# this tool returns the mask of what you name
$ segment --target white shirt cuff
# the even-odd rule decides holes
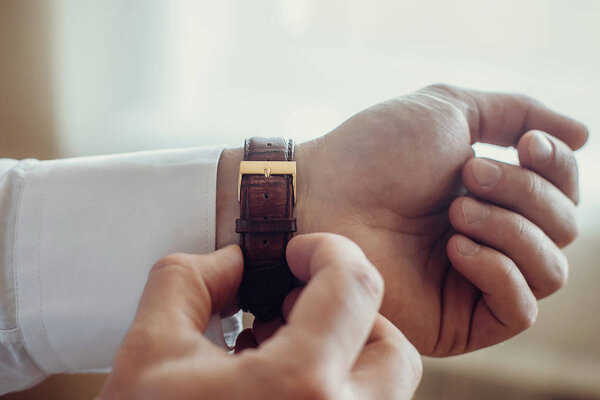
[[[204,253],[213,251],[215,245],[216,171],[222,148],[201,148],[39,162],[32,165],[24,180],[17,206],[14,257],[17,321],[25,348],[37,365],[47,373],[89,370],[110,366],[115,352],[131,323],[150,268],[160,257],[173,252]],[[221,326],[213,321],[207,336],[222,342]],[[239,330],[239,322],[235,323],[228,323],[231,329]]]

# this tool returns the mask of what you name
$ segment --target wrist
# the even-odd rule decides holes
[[[239,218],[240,206],[237,198],[239,165],[243,158],[243,148],[226,148],[222,153],[218,164],[217,181],[216,216],[216,250],[227,245],[239,243],[239,236],[235,231],[235,220]],[[304,202],[308,189],[308,164],[306,160],[309,156],[309,152],[313,153],[318,149],[320,141],[310,141],[296,146],[295,153],[295,159],[298,173],[297,178],[297,197],[294,209],[294,216],[298,221],[298,225],[302,224],[300,218],[301,211],[305,206]]]

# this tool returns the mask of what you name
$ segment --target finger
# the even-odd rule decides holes
[[[516,211],[541,228],[559,247],[563,247],[573,241],[577,235],[576,209],[574,203],[555,186],[536,173],[521,167],[502,163],[492,160],[480,158],[472,158],[464,165],[462,176],[463,182],[469,192],[487,201]]]
[[[258,343],[251,329],[245,329],[239,334],[236,340],[234,352],[236,355],[247,349],[256,348],[258,347]]]
[[[218,312],[235,297],[242,277],[243,261],[241,250],[238,245],[230,245],[207,255],[175,254],[167,256],[154,265],[150,272],[138,309],[136,320],[145,321],[155,326],[169,326],[168,331],[174,334],[183,327],[191,327],[201,332],[205,332],[212,315]]]
[[[301,293],[303,288],[299,287],[298,287],[289,292],[284,301],[282,305],[282,313],[284,320],[288,320],[287,319],[297,300]]]
[[[520,140],[517,147],[521,165],[536,172],[543,177],[556,186],[577,205],[579,200],[578,185],[578,172],[575,157],[571,149],[562,141],[540,131],[529,131]]]
[[[301,292],[302,288],[293,288],[288,294],[284,300],[282,306],[282,317],[280,317],[268,322],[263,322],[258,319],[254,319],[253,324],[253,329],[255,337],[259,344],[261,344],[273,336],[281,326],[283,326],[297,299]]]
[[[296,348],[301,347],[303,356],[320,365],[348,368],[352,366],[370,332],[383,296],[383,280],[375,268],[367,259],[358,246],[348,239],[338,235],[320,233],[296,236],[287,244],[287,259],[291,270],[298,279],[308,282],[288,316],[286,326],[265,345],[280,349],[278,346],[288,344]]]
[[[547,132],[563,141],[574,150],[580,148],[586,142],[588,135],[587,128],[579,122],[551,110],[538,101],[524,95],[516,94],[486,92],[460,88],[446,85],[435,85],[425,89],[434,92],[451,102],[463,111],[470,128],[472,143],[482,142],[504,146],[516,146],[519,139],[526,132],[532,130],[539,130]]]
[[[467,197],[462,197],[455,200],[451,205],[449,210],[450,222],[457,231],[474,240],[497,250],[509,257],[518,267],[536,297],[540,298],[550,295],[562,287],[566,282],[568,274],[568,264],[566,258],[554,243],[535,225],[522,216],[514,212]]]
[[[522,274],[516,266],[508,257],[493,249],[476,243],[462,235],[456,234],[447,243],[447,254],[454,268],[482,292],[482,296],[474,310],[467,348],[467,352],[500,342],[530,327],[536,319],[537,313],[537,302]]]
[[[280,327],[284,325],[284,321],[282,317],[279,317],[267,322],[263,322],[256,318],[254,320],[252,329],[257,342],[261,344],[272,337],[277,331]]]
[[[394,398],[408,399],[412,397],[420,381],[422,374],[422,363],[418,351],[394,325],[382,316],[378,315],[366,345],[355,364],[351,376],[357,398],[382,399]]]
[[[258,319],[254,319],[253,326],[254,334],[260,344],[272,337],[275,333],[285,322],[296,302],[302,290],[301,286],[291,290],[284,299],[282,306],[282,317],[266,323],[264,323]]]

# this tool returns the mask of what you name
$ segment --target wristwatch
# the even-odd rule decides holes
[[[240,218],[236,220],[236,232],[240,234],[240,244],[244,258],[244,271],[240,291],[241,309],[253,313],[260,321],[269,321],[281,315],[281,306],[285,297],[297,282],[287,264],[285,254],[286,245],[296,230],[296,220],[293,216],[293,208],[296,197],[296,164],[294,160],[294,143],[293,139],[277,138],[263,138],[256,137],[245,140],[243,160],[240,164],[238,183],[238,199],[240,203]]]

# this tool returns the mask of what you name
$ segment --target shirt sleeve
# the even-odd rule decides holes
[[[222,148],[196,148],[48,161],[26,160],[0,160],[0,394],[30,386],[52,373],[96,370],[110,368],[113,356],[132,321],[150,268],[160,257],[173,252],[204,253],[213,251],[215,246],[216,180],[217,167]],[[226,346],[219,317],[213,317],[206,336],[221,346]],[[223,321],[226,342],[234,340],[240,328],[239,315]]]

